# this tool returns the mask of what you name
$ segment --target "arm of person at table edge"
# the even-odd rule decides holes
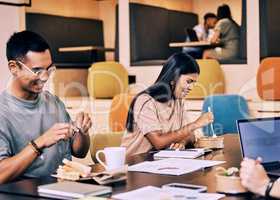
[[[163,149],[169,147],[172,143],[176,143],[187,142],[185,143],[194,142],[195,138],[193,134],[193,131],[199,128],[201,128],[212,122],[213,122],[213,114],[210,112],[206,112],[208,113],[204,113],[195,121],[186,125],[180,129],[175,131],[171,131],[163,134],[161,131],[157,131],[151,132],[146,134],[146,136],[153,146],[158,150]]]
[[[267,175],[266,171],[260,163],[261,161],[261,157],[256,160],[251,159],[247,158],[243,158],[245,159],[241,162],[240,176],[242,185],[252,192],[260,195],[265,196],[265,195],[270,179]],[[273,186],[270,191],[269,196],[277,198],[280,198],[280,179],[279,179],[274,182]]]
[[[13,180],[22,174],[35,160],[39,155],[34,149],[31,144],[29,144],[24,148],[17,154],[13,156],[5,158],[0,161],[0,183],[5,183]],[[71,137],[70,128],[70,123],[56,123],[48,130],[36,139],[34,141],[38,148],[42,149],[50,147],[55,144],[61,140],[66,140]],[[86,116],[81,119],[77,116],[77,125],[81,125],[81,130],[86,132],[77,134],[72,144],[72,151],[73,155],[83,157],[81,156],[85,156],[89,148],[89,137],[87,133],[89,131],[86,128],[91,126],[91,121]],[[82,125],[80,123],[82,122]]]

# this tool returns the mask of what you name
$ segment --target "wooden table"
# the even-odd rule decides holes
[[[60,52],[75,52],[90,51],[115,51],[115,49],[113,48],[107,48],[100,46],[77,46],[75,47],[62,47],[57,50]]]
[[[62,47],[58,49],[59,52],[64,53],[86,52],[90,52],[91,61],[95,62],[99,60],[98,59],[97,53],[100,52],[113,52],[116,50],[113,48],[107,48],[100,46],[77,46],[73,47]]]
[[[169,46],[172,47],[210,47],[213,45],[209,42],[205,41],[194,41],[192,42],[180,42],[170,43]]]
[[[113,185],[113,194],[132,190],[141,187],[149,185],[158,186],[169,183],[174,182],[186,183],[204,185],[208,186],[208,192],[215,192],[216,183],[215,182],[215,168],[209,168],[202,170],[180,176],[160,175],[146,173],[132,172],[128,172],[128,178],[126,183],[119,183]],[[39,198],[37,192],[37,186],[43,184],[54,182],[56,181],[55,179],[48,177],[44,178],[38,179],[28,179],[8,184],[0,185],[0,199],[11,200],[43,199],[45,198]],[[225,135],[225,149],[221,150],[218,150],[206,155],[201,159],[216,160],[224,160],[227,162],[222,166],[227,167],[233,167],[231,166],[239,167],[241,159],[241,156],[239,144],[239,138],[235,135]],[[137,163],[146,160],[152,160],[152,155],[148,153],[148,154],[139,155],[129,159],[129,164]],[[247,194],[227,196],[223,199],[235,200],[239,200],[258,199],[251,194]],[[27,194],[32,196],[23,196],[19,194]]]

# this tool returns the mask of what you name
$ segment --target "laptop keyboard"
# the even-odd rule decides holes
[[[271,171],[269,172],[273,171],[274,172],[279,171],[280,173],[280,167],[279,162],[278,164],[266,165],[264,167],[266,171]]]

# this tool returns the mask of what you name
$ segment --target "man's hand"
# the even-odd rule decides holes
[[[83,112],[79,113],[78,112],[76,119],[75,124],[80,130],[81,128],[82,133],[84,134],[88,133],[88,131],[91,127],[92,126],[92,122],[88,114]]]
[[[249,159],[247,158],[243,158],[245,159],[241,162],[241,166],[240,173],[241,181],[242,185],[249,189],[249,190],[253,192],[264,196],[265,194],[266,187],[269,181],[269,179],[263,167],[260,163],[260,159],[256,160]]]
[[[90,140],[88,132],[89,128],[93,125],[92,124],[91,120],[88,114],[82,112],[77,114],[75,122],[73,122],[74,127],[79,130],[75,136],[73,136],[74,138],[72,145],[72,155],[79,158],[84,158],[87,154],[90,144]]]
[[[35,140],[35,142],[39,148],[46,148],[51,146],[55,144],[59,141],[61,140],[65,140],[71,137],[70,128],[70,124],[66,123],[56,123],[48,130],[42,135]]]

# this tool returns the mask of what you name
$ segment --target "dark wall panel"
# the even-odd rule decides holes
[[[90,51],[82,52],[76,52],[66,53],[58,52],[58,48],[62,47],[81,46],[87,46],[91,45],[100,46],[104,46],[103,29],[103,22],[100,20],[85,19],[79,18],[66,17],[43,14],[31,13],[26,13],[26,29],[36,32],[44,37],[48,42],[51,47],[53,59],[55,63],[84,63],[91,64],[93,61],[93,57]],[[104,53],[100,53],[102,54],[97,55],[97,59],[104,60]]]
[[[152,6],[148,6],[139,4],[134,4],[130,3],[130,30],[131,38],[130,36],[131,46],[131,62],[143,60],[165,59],[168,57],[169,51],[166,45],[167,45],[169,40],[168,29],[168,12],[166,9]]]
[[[152,60],[156,63],[161,63],[177,50],[179,49],[169,48],[169,43],[172,42],[185,41],[186,38],[184,28],[191,28],[198,23],[198,18],[196,14],[192,13],[168,10],[168,9],[152,6],[134,3],[130,3],[130,30],[131,52],[131,61],[132,63]]]
[[[280,9],[280,1],[278,0],[259,0],[260,6],[260,44],[261,48],[260,49],[261,58],[269,57],[274,56],[280,56],[280,25],[279,27],[280,21],[279,13]]]

